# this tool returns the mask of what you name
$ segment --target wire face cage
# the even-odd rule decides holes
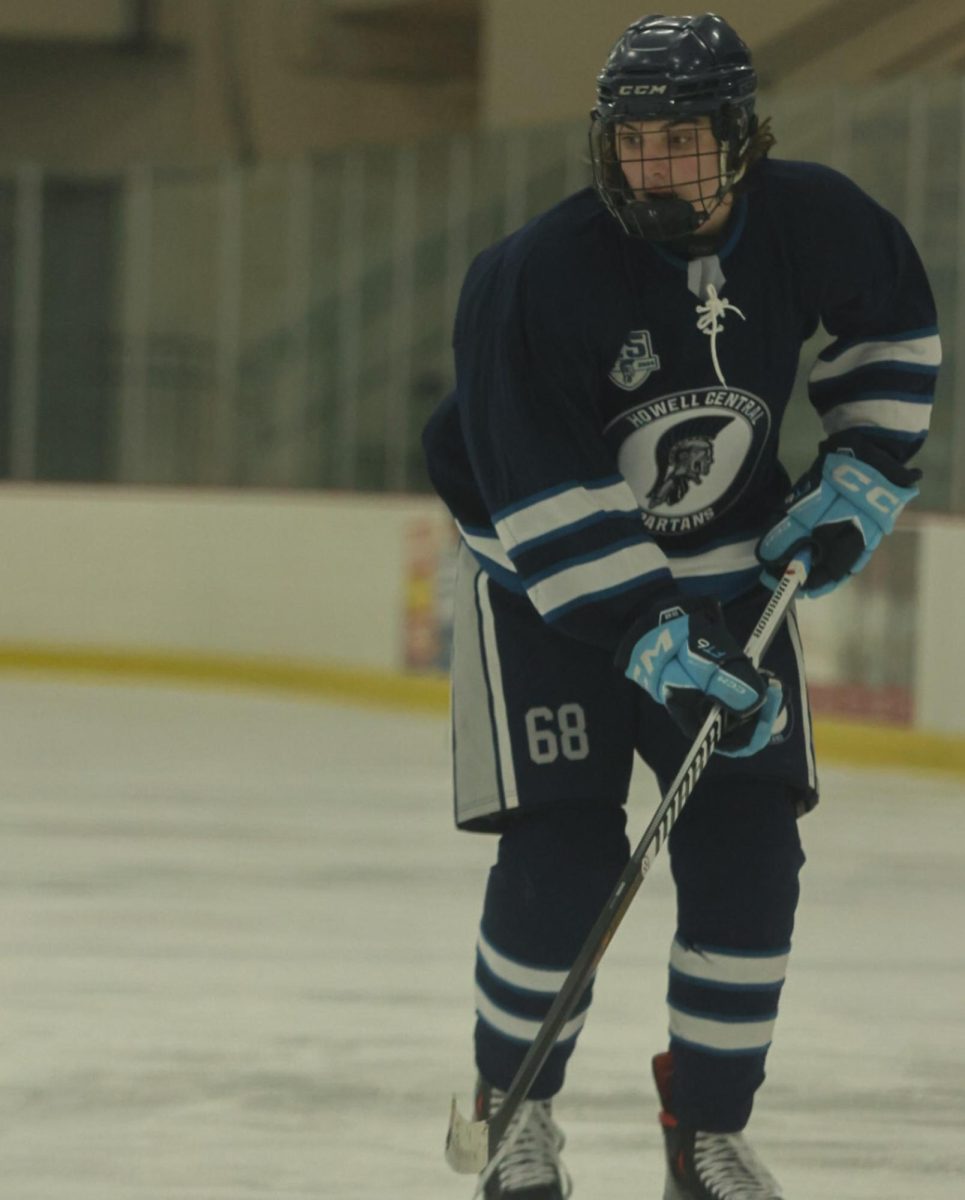
[[[660,242],[692,234],[707,221],[741,177],[752,123],[743,108],[729,105],[715,113],[649,117],[604,117],[594,110],[590,130],[590,153],[595,185],[605,205],[630,235]]]

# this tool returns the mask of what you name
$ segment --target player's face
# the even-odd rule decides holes
[[[616,130],[616,143],[620,164],[629,185],[640,199],[644,194],[674,196],[700,208],[713,209],[720,180],[719,146],[706,115],[677,121],[663,119],[623,123]]]

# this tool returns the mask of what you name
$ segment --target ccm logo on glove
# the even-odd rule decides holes
[[[832,478],[843,488],[851,492],[862,492],[865,488],[865,499],[870,506],[885,514],[897,517],[905,503],[899,496],[880,485],[874,486],[873,478],[860,470],[857,465],[845,464],[836,466],[832,472]]]
[[[814,563],[800,594],[811,597],[823,596],[863,568],[883,537],[891,532],[904,506],[919,493],[916,485],[921,473],[900,463],[890,455],[855,433],[849,436],[854,445],[828,440],[814,464],[797,483],[787,501],[784,513],[760,541],[757,554],[764,567],[762,582],[774,588],[785,566],[802,547],[810,547]]]

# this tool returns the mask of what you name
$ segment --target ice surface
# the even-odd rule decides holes
[[[473,942],[492,839],[456,834],[451,827],[446,723],[260,695],[74,684],[8,677],[0,682],[0,833],[3,849],[0,979],[0,1200],[282,1200],[437,1200],[470,1196],[473,1182],[451,1174],[441,1154],[451,1092],[467,1109],[470,1088]],[[965,786],[943,779],[825,769],[823,804],[802,824],[809,860],[782,1015],[752,1127],[756,1145],[792,1200],[955,1200],[965,1189]],[[638,1200],[661,1195],[660,1151],[647,1063],[665,1038],[665,964],[674,915],[665,861],[650,874],[602,966],[595,1004],[558,1107],[578,1200]],[[647,780],[635,781],[632,831],[641,832],[655,797]]]

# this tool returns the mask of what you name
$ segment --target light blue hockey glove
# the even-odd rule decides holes
[[[627,676],[642,687],[655,700],[664,706],[689,739],[695,737],[715,701],[724,709],[723,733],[716,750],[730,757],[746,757],[756,753],[769,743],[783,700],[782,686],[776,679],[757,670],[728,631],[719,604],[707,598],[676,603],[638,624],[624,640],[617,657]]]
[[[786,503],[784,516],[762,538],[756,551],[764,569],[761,578],[768,587],[775,587],[785,565],[803,545],[813,548],[813,565],[800,594],[813,598],[826,594],[864,567],[885,534],[890,533],[901,510],[919,493],[915,484],[922,474],[901,464],[866,440],[853,436],[848,440],[859,443],[860,458],[849,445],[825,443],[816,462],[795,486]]]

